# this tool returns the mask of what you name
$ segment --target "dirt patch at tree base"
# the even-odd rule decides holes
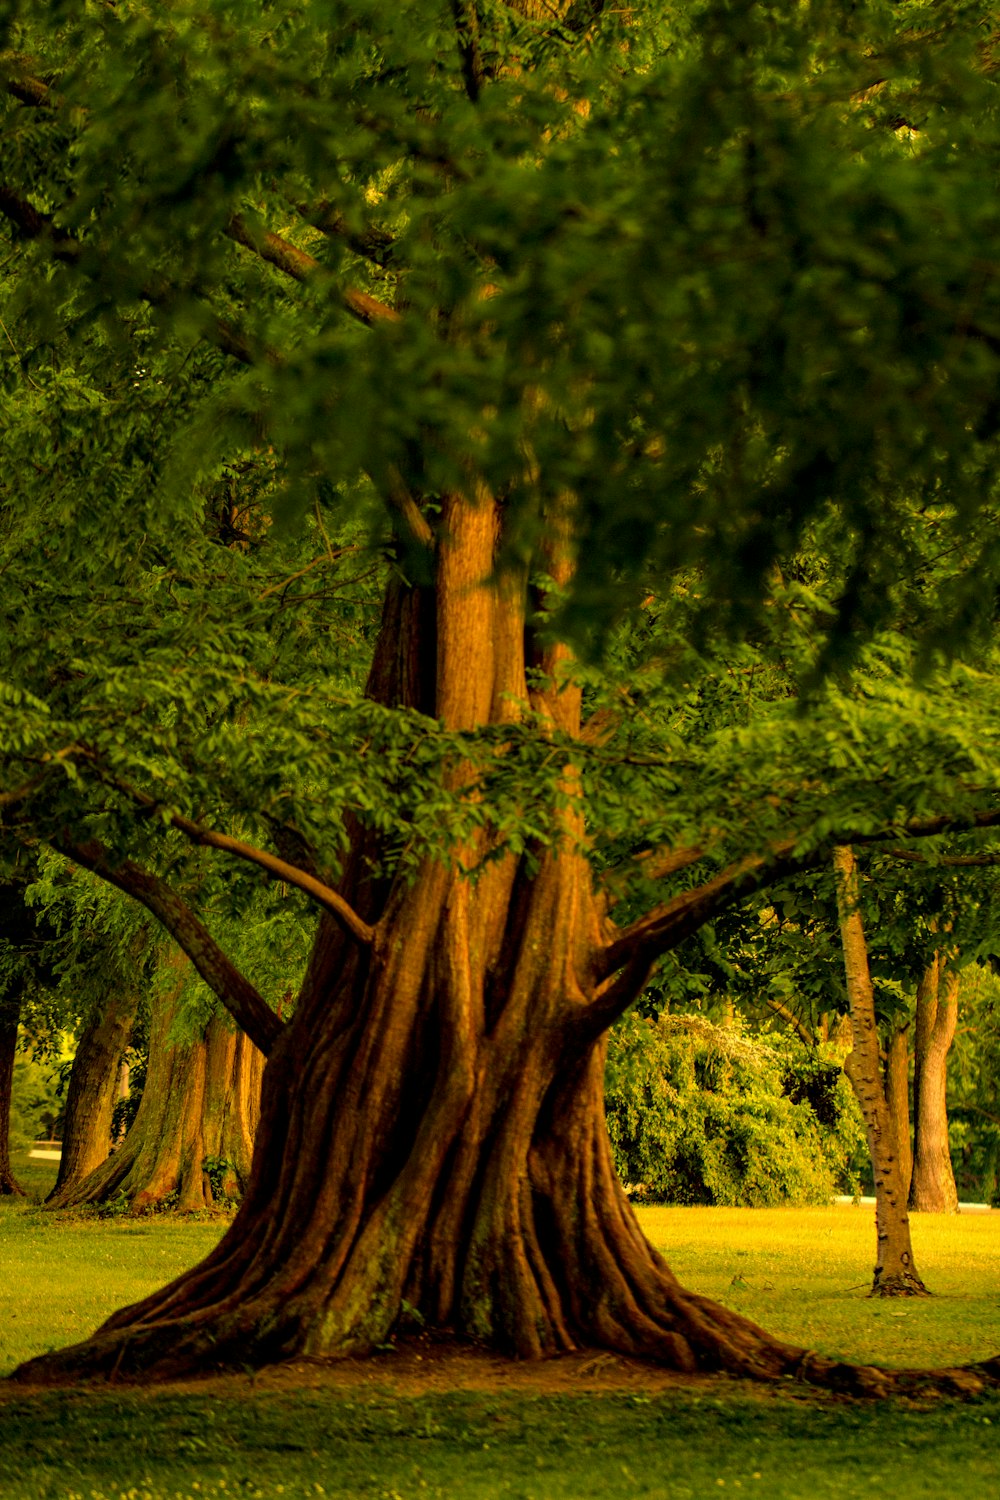
[[[721,1374],[686,1374],[644,1360],[594,1349],[537,1360],[521,1360],[437,1335],[416,1335],[372,1356],[339,1358],[303,1357],[245,1372],[222,1372],[178,1380],[148,1381],[94,1379],[62,1388],[90,1392],[115,1389],[166,1395],[199,1394],[221,1396],[293,1393],[300,1390],[331,1390],[353,1395],[417,1397],[471,1391],[530,1397],[584,1394],[653,1395],[682,1390],[736,1391],[764,1396],[776,1388],[814,1399],[829,1394],[785,1378],[772,1384],[740,1380]],[[0,1381],[0,1398],[23,1398],[29,1387]]]

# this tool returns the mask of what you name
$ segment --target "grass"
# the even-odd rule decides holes
[[[996,1274],[1000,1250],[1000,1213],[949,1216],[913,1215],[911,1229],[916,1265],[934,1296],[927,1299],[868,1299],[876,1246],[873,1208],[847,1207],[748,1210],[656,1207],[639,1210],[643,1227],[683,1283],[722,1302],[794,1343],[857,1362],[878,1363],[896,1367],[965,1364],[1000,1352],[1000,1285]]]
[[[664,1396],[496,1396],[470,1392],[402,1398],[376,1394],[353,1400],[333,1391],[220,1399],[206,1395],[41,1394],[0,1404],[0,1455],[17,1454],[17,1479],[0,1486],[4,1500],[213,1500],[233,1496],[303,1500],[442,1500],[698,1500],[728,1494],[771,1500],[853,1500],[890,1494],[897,1500],[934,1500],[996,1494],[1000,1471],[997,1449],[1000,1403],[949,1404],[926,1411],[775,1399],[722,1387],[717,1395],[683,1391]]]
[[[894,1500],[945,1499],[1000,1490],[1000,1397],[961,1403],[849,1403],[788,1384],[769,1392],[716,1380],[651,1394],[534,1395],[470,1390],[403,1397],[372,1386],[333,1388],[318,1373],[313,1387],[275,1391],[244,1377],[192,1389],[142,1390],[115,1388],[29,1393],[9,1387],[0,1400],[0,1498],[8,1500],[211,1500],[234,1496],[376,1500],[626,1500],[698,1500],[727,1493],[786,1500],[894,1495]],[[751,1210],[643,1209],[643,1225],[687,1285],[717,1297],[791,1339],[849,1357],[894,1364],[955,1363],[1000,1350],[1000,1302],[992,1269],[1000,1246],[1000,1215],[914,1222],[918,1265],[939,1296],[926,1302],[875,1303],[864,1297],[875,1235],[869,1210]],[[204,1254],[220,1233],[218,1222],[59,1220],[8,1203],[0,1208],[0,1373],[25,1356],[82,1336],[116,1306],[133,1299]]]

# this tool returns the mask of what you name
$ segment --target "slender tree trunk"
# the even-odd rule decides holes
[[[180,981],[174,993],[154,1001],[150,1029],[148,1066],[143,1094],[133,1124],[118,1150],[84,1178],[53,1194],[47,1206],[57,1208],[107,1202],[123,1195],[136,1213],[169,1204],[188,1211],[211,1207],[217,1196],[234,1198],[248,1181],[254,1133],[258,1117],[263,1059],[257,1049],[222,1016],[213,1017],[202,1040],[181,1043],[172,1039]]]
[[[927,1295],[914,1263],[906,1204],[906,1193],[893,1123],[882,1082],[874,1003],[863,924],[859,904],[859,882],[853,851],[844,845],[834,850],[839,918],[854,1044],[845,1061],[845,1070],[861,1106],[873,1168],[876,1197],[877,1255],[871,1296]]]
[[[908,1022],[893,1027],[886,1051],[885,1074],[885,1088],[888,1107],[894,1133],[904,1192],[909,1192],[913,1163],[910,1108]]]
[[[959,975],[957,970],[948,966],[946,954],[939,953],[918,986],[917,1003],[914,1092],[915,1144],[913,1172],[909,1201],[910,1210],[939,1213],[953,1213],[958,1211],[958,1196],[949,1146],[947,1108],[947,1070],[949,1054],[957,1026]]]
[[[23,1195],[23,1190],[17,1182],[12,1169],[10,1158],[10,1123],[13,1077],[17,1047],[20,1005],[19,1000],[16,1007],[8,1004],[0,1015],[0,1196]]]
[[[69,1079],[63,1125],[62,1153],[56,1182],[48,1201],[55,1206],[71,1201],[71,1194],[77,1185],[108,1158],[111,1148],[111,1121],[117,1095],[121,1058],[130,1038],[139,996],[133,991],[111,995],[101,1011],[91,1016],[81,1032]]]

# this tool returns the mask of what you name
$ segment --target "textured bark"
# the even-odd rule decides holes
[[[71,1201],[71,1194],[78,1184],[107,1159],[111,1150],[111,1122],[116,1099],[121,1059],[129,1040],[138,1002],[138,993],[125,991],[110,996],[101,1011],[93,1015],[81,1031],[68,1083],[63,1128],[62,1152],[57,1179],[48,1201],[55,1205]]]
[[[146,1378],[302,1357],[335,1357],[369,1352],[414,1320],[530,1359],[589,1346],[643,1356],[683,1371],[719,1370],[767,1380],[785,1375],[878,1394],[926,1383],[926,1376],[842,1365],[771,1336],[741,1316],[683,1288],[645,1238],[614,1172],[603,1112],[604,1031],[646,978],[652,932],[687,933],[673,906],[634,928],[636,948],[608,918],[583,854],[580,816],[563,804],[564,837],[529,861],[493,847],[487,830],[461,855],[481,866],[474,881],[455,863],[428,860],[413,879],[377,875],[375,837],[356,828],[339,891],[373,933],[369,943],[328,915],[322,919],[298,1003],[268,1056],[250,1181],[232,1227],[205,1261],[145,1300],[116,1314],[88,1342],[24,1364],[14,1378],[38,1384],[90,1376]],[[580,692],[565,680],[566,648],[536,641],[526,626],[524,581],[493,575],[502,508],[480,495],[476,505],[445,498],[434,553],[435,586],[412,592],[397,576],[388,591],[368,692],[383,703],[419,707],[456,729],[511,722],[526,710],[570,737],[580,731]],[[983,1365],[975,1372],[935,1373],[937,1387],[976,1389],[997,1373]],[[567,565],[557,546],[544,563],[558,583]],[[747,866],[741,863],[725,888],[741,890]]]
[[[10,1121],[13,1075],[17,1046],[20,1005],[16,1009],[8,1006],[0,1017],[0,1196],[23,1195],[23,1190],[17,1182],[10,1161]]]
[[[886,1052],[885,1073],[885,1086],[887,1102],[893,1128],[904,1192],[909,1193],[913,1164],[911,1128],[909,1074],[909,1022],[895,1026],[891,1032]]]
[[[947,1107],[947,1070],[949,1053],[957,1027],[959,976],[957,970],[948,966],[946,954],[939,953],[922,978],[917,993],[914,1093],[914,1120],[915,1134],[913,1171],[909,1200],[910,1210],[939,1213],[953,1213],[958,1211],[958,1196],[949,1147]]]
[[[219,1016],[212,1018],[202,1039],[192,1042],[175,1042],[170,1035],[176,1019],[176,992],[155,1001],[150,1025],[149,1054],[145,1086],[133,1124],[117,1151],[82,1179],[52,1194],[47,1206],[57,1208],[107,1202],[124,1194],[133,1212],[145,1211],[168,1203],[187,1211],[211,1207],[216,1197],[204,1163],[217,1164],[217,1184],[223,1197],[235,1197],[247,1183],[257,1120],[263,1060],[256,1048]]]
[[[859,897],[857,869],[852,850],[844,845],[834,850],[839,920],[854,1044],[845,1061],[845,1070],[861,1106],[873,1168],[876,1198],[877,1254],[871,1296],[927,1295],[914,1263],[906,1204],[907,1199],[894,1127],[882,1081],[874,1002]]]

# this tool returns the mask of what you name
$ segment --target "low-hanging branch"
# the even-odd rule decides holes
[[[976,868],[996,866],[1000,865],[1000,852],[985,853],[976,855],[955,856],[941,855],[937,857],[929,857],[914,851],[899,849],[887,850],[889,857],[900,862],[917,863],[933,867],[939,866],[949,868]]]
[[[80,865],[139,902],[157,918],[187,955],[198,973],[258,1049],[266,1056],[285,1028],[285,1023],[272,1011],[258,991],[233,963],[181,896],[163,879],[127,858],[115,864],[106,848],[96,839],[80,842],[53,840],[53,847],[73,862]]]
[[[228,853],[256,866],[308,895],[339,922],[351,936],[364,945],[370,945],[374,937],[374,928],[364,920],[338,892],[318,879],[280,858],[245,842],[207,828],[177,813],[171,813],[166,820],[194,843]]]
[[[169,808],[149,794],[114,775],[103,775],[103,779],[146,812],[161,817],[165,825],[176,829],[194,844],[217,849],[258,867],[280,880],[302,891],[337,920],[354,939],[365,945],[370,945],[374,937],[374,928],[364,921],[345,898],[321,880],[279,857],[246,842],[216,831]]]

